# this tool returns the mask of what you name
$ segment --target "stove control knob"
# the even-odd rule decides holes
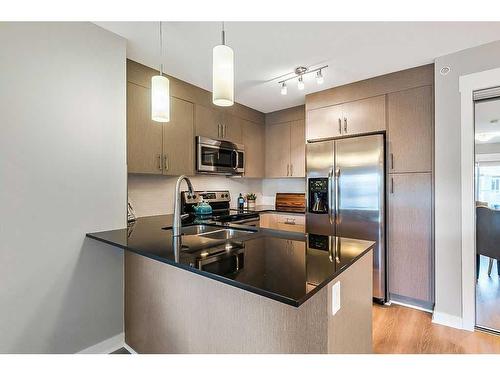
[[[192,197],[193,199],[197,199],[195,198],[197,197],[195,193]]]
[[[191,195],[189,194],[187,194],[187,199],[191,199]]]

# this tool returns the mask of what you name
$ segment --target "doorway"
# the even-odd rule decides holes
[[[500,90],[496,91],[489,89],[487,93],[479,91],[474,93],[474,137],[475,141],[474,156],[474,182],[476,247],[475,321],[478,328],[490,330],[500,333],[500,94]]]

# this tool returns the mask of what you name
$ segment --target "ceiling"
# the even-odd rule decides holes
[[[235,56],[235,101],[265,113],[302,104],[305,94],[387,73],[434,62],[436,57],[500,39],[500,22],[276,22],[225,22],[227,44],[233,48]],[[165,22],[163,27],[165,51],[164,66],[167,74],[211,91],[212,48],[220,42],[221,22]],[[127,38],[127,57],[150,67],[159,68],[158,22],[97,22],[101,27]],[[279,79],[299,66],[314,67],[328,63],[323,86],[317,85],[313,74],[304,79],[306,87],[304,91],[299,91],[292,80],[288,85],[288,95],[280,95]]]

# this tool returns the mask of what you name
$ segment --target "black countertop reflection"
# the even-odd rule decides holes
[[[196,236],[182,236],[181,240],[173,238],[171,230],[161,229],[172,225],[172,214],[139,218],[127,228],[95,233],[87,233],[88,237],[191,272],[297,307],[304,302],[350,266],[373,247],[373,242],[346,238],[279,231],[232,224],[226,227],[247,230],[244,234],[234,240],[219,240]],[[189,218],[182,226],[186,228],[193,223],[193,218]]]

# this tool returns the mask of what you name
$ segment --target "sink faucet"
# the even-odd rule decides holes
[[[177,180],[175,189],[174,194],[174,213],[173,228],[172,226],[174,236],[181,236],[181,229],[182,225],[181,218],[181,201],[180,186],[182,181],[185,180],[188,186],[189,194],[193,195],[193,187],[190,180],[184,175],[181,175]]]

